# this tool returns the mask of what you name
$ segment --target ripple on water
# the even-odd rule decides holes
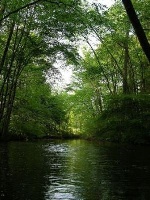
[[[150,147],[135,146],[129,147],[118,145],[104,145],[95,144],[91,142],[82,141],[76,140],[78,141],[63,141],[39,142],[32,143],[28,142],[22,143],[10,143],[7,145],[0,145],[0,199],[25,200],[29,199],[32,200],[134,200],[150,200]]]
[[[48,200],[60,200],[58,199],[67,200],[78,200],[76,199],[80,200],[82,198],[77,197],[77,187],[76,189],[75,185],[63,184],[58,184],[60,185],[55,186],[57,185],[52,185],[48,187],[50,188],[47,188],[47,192],[45,196],[45,199]]]

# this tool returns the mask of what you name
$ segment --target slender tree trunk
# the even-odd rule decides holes
[[[104,77],[107,82],[107,85],[108,89],[112,95],[112,92],[109,79],[105,72],[105,71],[102,66],[100,62],[100,60],[96,52],[93,48],[89,41],[88,41],[86,37],[84,37],[87,43],[90,47],[92,51],[93,52],[96,59],[97,63],[99,66],[99,68],[100,66]]]
[[[8,131],[9,127],[10,119],[13,107],[15,97],[17,84],[17,80],[18,79],[14,80],[10,89],[9,99],[8,100],[7,104],[6,108],[7,106],[7,112],[6,110],[5,116],[3,120],[3,125],[1,133],[2,135],[2,139],[7,140],[8,135]]]
[[[6,44],[3,54],[3,55],[0,62],[0,75],[2,70],[3,69],[4,65],[6,59],[10,44],[13,34],[15,23],[13,22],[12,26],[11,26],[8,38]]]
[[[100,88],[96,88],[95,92],[96,94],[96,102],[95,102],[98,113],[101,114],[103,110],[102,100],[102,96],[100,90]]]
[[[128,80],[129,89],[130,93],[136,94],[137,92],[137,87],[135,79],[135,72],[133,68],[131,61],[129,64],[129,73],[128,71],[129,77],[129,82]]]
[[[128,71],[129,57],[129,50],[128,46],[129,34],[129,28],[126,32],[126,39],[124,45],[124,59],[123,74],[123,94],[125,94],[129,93],[128,78]]]

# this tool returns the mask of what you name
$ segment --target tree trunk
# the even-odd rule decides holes
[[[142,26],[137,16],[134,8],[132,4],[131,0],[122,0],[123,3],[126,10],[128,16],[131,22],[137,36],[141,46],[146,56],[150,63],[150,45],[148,41]]]
[[[123,94],[128,94],[130,92],[129,89],[128,77],[129,75],[129,44],[128,46],[129,38],[129,32],[130,28],[128,27],[126,31],[125,40],[123,47],[124,45],[124,59],[123,70],[123,74],[122,72],[123,76]]]

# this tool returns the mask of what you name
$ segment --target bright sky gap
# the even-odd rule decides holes
[[[61,68],[60,65],[61,65],[58,61],[57,64],[54,66],[58,67],[60,72],[62,76],[62,80],[60,80],[56,81],[57,88],[58,87],[62,88],[66,85],[70,83],[71,83],[72,75],[72,69],[68,66],[64,67],[66,68]],[[115,1],[113,0],[87,0],[91,3],[100,3],[107,6],[108,7],[112,6],[113,5]]]

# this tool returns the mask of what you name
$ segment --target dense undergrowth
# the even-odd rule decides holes
[[[107,107],[100,117],[98,118],[97,123],[97,129],[95,135],[97,137],[100,139],[105,140],[118,142],[139,143],[150,143],[150,95],[126,95],[122,96],[116,96],[110,99]]]

